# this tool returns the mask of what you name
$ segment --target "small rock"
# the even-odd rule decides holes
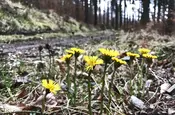
[[[150,98],[151,97],[153,96],[155,92],[151,91],[148,92]]]
[[[171,84],[175,84],[175,78],[173,77],[172,76],[169,80],[169,81]]]
[[[153,109],[155,109],[155,105],[151,104],[150,103],[150,108]]]
[[[77,76],[86,76],[87,78],[88,74],[88,73],[80,71],[78,71],[77,74]]]
[[[143,101],[139,99],[135,96],[132,95],[130,99],[130,102],[135,106],[140,109],[145,109],[147,107],[145,106]]]
[[[169,83],[165,83],[161,85],[160,88],[160,93],[162,93],[166,92],[171,85]]]
[[[22,111],[22,107],[18,107],[17,105],[13,105],[5,104],[0,104],[0,110],[3,110],[5,112],[11,112]]]
[[[174,115],[175,113],[175,109],[171,108],[168,108],[168,115]]]
[[[170,95],[167,95],[165,98],[168,100],[172,100],[174,98]]]
[[[167,92],[173,95],[174,93],[175,95],[175,84],[170,87],[169,88],[168,90],[167,88]]]

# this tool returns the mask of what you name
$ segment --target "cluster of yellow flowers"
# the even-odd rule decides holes
[[[150,54],[148,54],[152,51],[150,50],[145,48],[142,48],[138,49],[138,50],[142,57],[150,59],[154,59],[158,57]],[[135,53],[129,52],[125,53],[127,54],[127,56],[135,58],[139,58],[140,56],[140,55]]]
[[[88,71],[93,70],[95,66],[100,64],[107,63],[112,60],[118,67],[121,65],[127,64],[126,61],[123,60],[116,57],[120,55],[118,51],[102,48],[100,48],[99,51],[100,51],[102,55],[102,59],[101,59],[97,56],[84,56],[84,60],[86,63],[86,70]],[[85,51],[81,49],[77,48],[71,48],[68,50],[66,50],[67,54],[63,56],[62,56],[61,60],[64,61],[69,64],[72,56],[76,56],[74,57],[76,58],[81,54],[85,53]],[[42,80],[42,86],[50,90],[50,92],[54,93],[55,95],[56,91],[61,90],[60,86],[56,83],[53,81],[49,79],[46,79]],[[150,50],[145,48],[140,48],[138,50],[142,57],[150,59],[154,59],[158,57],[150,54]],[[126,55],[132,58],[139,58],[140,56],[140,55],[135,53],[129,52],[127,52]]]
[[[129,52],[125,53],[127,54],[127,56],[135,58],[133,57],[137,57],[136,58],[140,57],[140,55],[135,53]]]
[[[152,59],[156,59],[158,57],[150,54],[149,54],[151,50],[145,48],[141,48],[138,50],[144,58]]]

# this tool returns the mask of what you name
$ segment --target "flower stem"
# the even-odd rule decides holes
[[[48,77],[51,78],[51,68],[52,66],[51,65],[52,63],[50,49],[49,52],[49,71],[48,75],[49,73]]]
[[[76,77],[77,63],[77,57],[75,57],[75,60],[74,69],[75,67],[73,80],[74,84],[74,92],[73,96],[74,100],[73,103],[75,106],[76,98],[77,88],[76,81]]]
[[[47,89],[45,90],[46,92],[43,97],[42,104],[42,115],[44,113],[45,109],[46,97],[47,93]]]
[[[39,51],[40,62],[41,61],[42,61],[41,51]]]
[[[103,111],[103,101],[104,95],[103,95],[105,83],[105,76],[107,67],[107,63],[105,63],[104,71],[102,80],[102,84],[101,95],[101,100],[100,111],[100,115],[102,115]]]
[[[112,75],[111,81],[109,85],[109,89],[108,93],[109,97],[108,106],[109,111],[110,111],[110,107],[112,99],[111,93],[111,89],[112,87],[115,74],[116,70],[114,66],[114,69]]]
[[[91,104],[91,79],[90,74],[91,76],[91,71],[89,71],[88,78],[88,94],[89,92],[88,96],[89,102],[88,107],[89,111],[89,115],[92,115]]]
[[[68,89],[67,87],[68,91],[68,99],[72,98],[71,97],[70,92],[71,83],[70,85],[70,66],[71,65],[67,64],[67,74],[66,79],[67,85]]]

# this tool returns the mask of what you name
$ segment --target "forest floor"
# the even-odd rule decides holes
[[[104,106],[104,114],[119,115],[171,115],[175,114],[175,36],[166,36],[160,35],[155,32],[146,32],[146,30],[142,30],[135,32],[114,31],[112,30],[99,31],[95,28],[78,22],[70,17],[62,17],[51,11],[46,12],[42,12],[36,9],[24,6],[19,3],[13,3],[9,0],[4,0],[4,2],[0,2],[0,70],[0,114],[29,115],[29,114],[40,115],[43,111],[45,114],[66,115],[85,115],[89,114],[88,105],[88,72],[85,68],[83,57],[85,55],[97,55],[101,58],[102,56],[99,51],[99,48],[107,48],[117,50],[120,54],[119,58],[130,62],[132,58],[125,55],[127,51],[137,53],[141,56],[131,63],[128,63],[117,68],[110,96],[112,97],[112,101],[110,107]],[[101,101],[102,101],[100,94],[103,80],[102,79],[102,75],[104,71],[104,64],[95,67],[93,73],[91,76],[91,91],[92,95],[91,104],[93,115],[99,115]],[[66,64],[59,59],[65,54],[65,50],[73,47],[80,48],[86,50],[85,54],[78,56],[77,69],[74,68],[75,60],[71,57],[70,70],[71,82],[70,91],[68,91],[66,80],[65,80],[68,73]],[[49,93],[44,99],[45,91],[41,81],[45,77],[50,77],[60,84],[61,90],[55,95]],[[106,71],[105,80],[103,104],[107,106],[109,99],[109,89],[108,85],[111,84],[111,78],[113,71],[113,63],[109,63]],[[140,48],[147,48],[151,50],[150,54],[157,56],[157,59],[152,60],[151,66],[142,56],[138,50]],[[76,81],[77,85],[77,95],[76,104],[74,105],[70,102],[72,94],[74,94],[74,88],[73,77],[75,73],[77,77]],[[43,100],[45,100],[45,108],[43,105]],[[71,96],[67,97],[69,93]]]
[[[141,89],[138,82],[140,77],[138,75],[139,71],[133,68],[133,73],[127,70],[127,66],[122,66],[119,68],[117,76],[114,81],[113,91],[113,98],[110,112],[113,115],[130,115],[134,114],[143,115],[173,115],[175,112],[175,63],[175,44],[174,36],[164,36],[154,33],[148,33],[144,31],[134,32],[130,33],[121,31],[117,32],[104,31],[92,36],[90,35],[85,37],[81,36],[62,37],[43,39],[15,41],[0,44],[1,68],[0,97],[0,111],[3,113],[15,113],[21,115],[26,112],[31,113],[40,114],[42,107],[42,96],[43,89],[41,85],[41,78],[48,75],[50,68],[52,68],[51,72],[58,83],[60,83],[62,90],[56,95],[48,95],[46,104],[47,107],[45,113],[50,114],[52,113],[65,115],[70,114],[88,114],[87,103],[87,75],[86,71],[81,68],[82,57],[80,55],[79,64],[80,64],[77,73],[77,84],[78,82],[77,102],[76,106],[69,105],[69,101],[67,96],[65,78],[66,72],[66,65],[62,62],[58,60],[65,54],[65,49],[68,49],[72,47],[78,47],[85,50],[87,55],[99,55],[98,48],[109,48],[117,50],[122,54],[125,52],[129,51],[137,53],[138,48],[144,47],[151,49],[151,53],[159,57],[155,60],[152,66],[148,68],[147,77],[142,79],[142,85]],[[93,90],[92,91],[92,110],[94,114],[99,114],[100,94],[99,96],[100,79],[101,73],[103,70],[103,65],[97,67],[92,77]],[[109,66],[106,76],[107,84],[110,79],[112,68]],[[46,66],[42,72],[38,70],[38,66],[41,61]],[[50,56],[50,54],[46,48],[47,44],[50,46],[54,54]],[[40,45],[43,47],[41,54],[38,49]],[[71,64],[71,75],[73,75],[74,68]],[[105,85],[105,96],[107,93],[108,86]],[[108,101],[108,96],[103,100],[106,104]],[[48,59],[53,58],[52,65]],[[135,75],[131,77],[131,73]],[[42,58],[42,61],[39,59]]]

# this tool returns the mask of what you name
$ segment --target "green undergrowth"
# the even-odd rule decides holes
[[[8,104],[10,106],[14,106],[18,108],[18,103],[24,103],[24,108],[31,105],[32,107],[37,105],[39,108],[31,108],[30,111],[39,112],[42,108],[42,112],[46,109],[45,113],[51,112],[52,113],[57,112],[57,114],[73,114],[74,110],[71,109],[76,107],[75,111],[79,114],[90,114],[90,110],[92,109],[92,114],[99,114],[100,109],[105,108],[101,115],[107,114],[108,113],[112,115],[127,115],[130,113],[124,110],[127,109],[132,114],[136,113],[139,109],[130,108],[130,106],[134,106],[131,100],[133,96],[134,96],[146,103],[150,98],[147,92],[155,92],[160,87],[163,82],[159,83],[157,76],[163,75],[161,78],[167,80],[167,76],[164,76],[162,71],[166,70],[160,62],[168,59],[172,63],[169,68],[174,68],[175,57],[174,52],[175,50],[173,37],[161,36],[155,33],[150,34],[143,31],[138,33],[137,32],[129,33],[118,31],[113,39],[109,40],[93,41],[86,44],[80,44],[81,49],[73,48],[74,50],[81,51],[82,48],[85,52],[80,55],[79,53],[78,58],[73,54],[70,54],[72,50],[67,47],[62,47],[58,50],[55,49],[56,56],[51,55],[52,48],[50,49],[49,45],[39,47],[37,52],[32,49],[31,55],[38,53],[36,58],[25,58],[24,53],[18,53],[7,56],[3,61],[0,61],[1,79],[0,85],[2,85],[0,91],[1,92],[0,99],[0,105]],[[104,60],[110,58],[104,58],[103,52],[99,51],[102,48],[114,49],[120,53],[119,59],[126,60],[127,64],[122,65],[116,69],[115,63],[111,61],[108,62],[106,71],[104,72],[105,64],[97,65],[91,72],[86,68],[95,65],[87,65],[95,63],[88,63],[89,58],[85,60],[85,56],[98,56],[99,58]],[[47,91],[42,86],[42,80],[47,78],[51,79],[60,84],[62,89],[54,96],[53,101],[58,104],[54,107],[52,103],[45,104],[54,108],[53,111],[47,110],[45,106],[40,105],[44,103],[45,99],[43,98],[43,103],[39,103],[38,99],[33,103],[35,96],[44,96],[44,91]],[[141,57],[141,54],[138,49],[143,47],[148,48],[152,51],[149,54],[157,56],[157,59],[149,60],[146,58]],[[140,57],[134,58],[126,56],[122,57],[122,55],[127,52],[137,53]],[[67,54],[71,55],[70,59],[66,63],[61,57]],[[145,88],[146,82],[151,80],[153,81],[147,90]],[[103,101],[98,100],[102,92],[105,96]],[[9,112],[8,107],[2,110],[0,107],[0,112]],[[23,85],[14,81],[14,79],[21,81],[22,78]],[[25,91],[25,95],[19,95],[18,92],[22,92]],[[61,111],[55,107],[61,107]],[[68,88],[64,86],[70,86],[70,90]],[[150,104],[154,104],[156,102],[150,102]],[[111,82],[114,86],[110,86]],[[112,103],[107,99],[112,100]],[[171,74],[167,72],[173,78]],[[112,81],[112,75],[114,78]],[[157,103],[160,100],[156,100]]]

